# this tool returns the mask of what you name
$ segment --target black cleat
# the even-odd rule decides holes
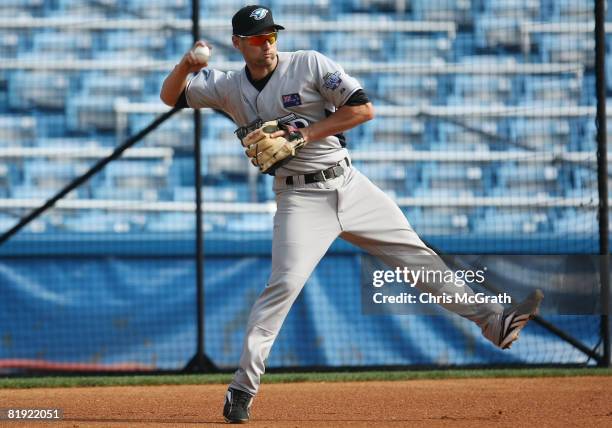
[[[250,409],[253,400],[253,396],[246,392],[232,388],[229,388],[226,394],[223,411],[223,415],[227,423],[248,423],[250,416]]]

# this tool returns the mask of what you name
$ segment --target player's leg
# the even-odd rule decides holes
[[[330,189],[303,189],[298,192],[286,191],[277,195],[277,210],[274,221],[272,260],[272,271],[268,283],[254,304],[249,317],[239,368],[230,387],[247,392],[253,395],[257,392],[261,376],[265,371],[264,363],[287,314],[309,276],[340,232],[340,227],[335,210],[337,201],[336,192]]]
[[[359,246],[371,254],[375,255],[392,268],[422,266],[428,271],[443,272],[450,270],[437,254],[423,243],[393,200],[357,170],[352,170],[348,180],[339,197],[339,216],[343,229],[342,238]],[[445,309],[471,320],[480,327],[484,335],[496,345],[503,347],[515,340],[520,330],[526,323],[529,318],[524,315],[533,315],[537,310],[541,296],[533,294],[513,314],[509,320],[502,305],[488,303],[484,304],[470,303],[471,299],[461,300],[454,298],[448,303],[440,303]],[[418,290],[438,296],[445,295],[455,296],[459,294],[474,295],[473,290],[468,286],[457,287],[454,283],[432,282],[418,282]]]

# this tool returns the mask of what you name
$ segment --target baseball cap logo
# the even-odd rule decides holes
[[[259,8],[254,10],[253,10],[250,15],[250,17],[251,17],[258,21],[266,17],[268,10],[264,8]]]

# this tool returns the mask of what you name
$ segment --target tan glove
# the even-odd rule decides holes
[[[243,146],[247,148],[245,152],[247,156],[251,159],[252,164],[258,167],[261,172],[268,173],[272,172],[293,158],[297,153],[306,143],[302,135],[296,129],[289,126],[279,126],[278,120],[264,122],[261,127],[252,131],[241,140]],[[283,135],[271,136],[278,131],[283,131]]]

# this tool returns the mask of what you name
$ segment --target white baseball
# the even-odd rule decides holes
[[[193,51],[194,54],[196,58],[200,63],[204,63],[208,62],[210,55],[210,50],[208,46],[197,46]]]

